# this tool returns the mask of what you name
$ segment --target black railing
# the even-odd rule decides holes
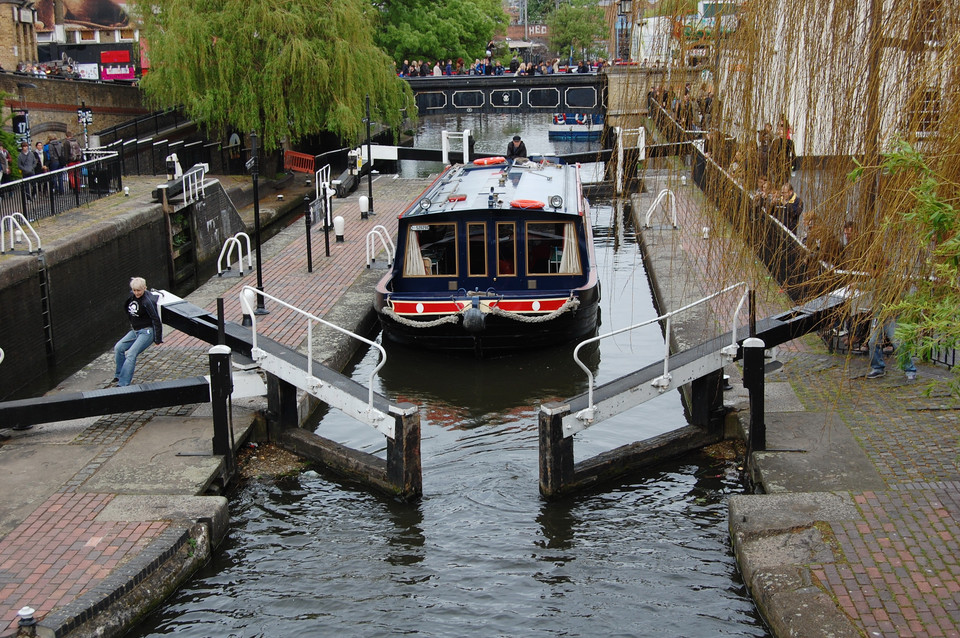
[[[30,222],[53,216],[122,190],[122,173],[117,152],[85,152],[86,160],[68,167],[0,185],[0,217],[20,213]]]
[[[178,107],[148,114],[109,128],[97,132],[102,147],[120,140],[138,139],[151,136],[159,136],[160,132],[168,129],[177,127],[190,121]]]

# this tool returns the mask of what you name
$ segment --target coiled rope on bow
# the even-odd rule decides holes
[[[496,306],[490,307],[490,313],[499,316],[527,323],[539,323],[548,321],[556,318],[565,312],[571,311],[579,307],[580,303],[579,298],[571,297],[565,301],[561,307],[550,313],[544,315],[534,316],[526,316],[521,314],[503,310]]]

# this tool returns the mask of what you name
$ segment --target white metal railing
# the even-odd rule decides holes
[[[731,360],[736,356],[737,348],[737,332],[738,318],[747,297],[747,282],[739,282],[702,299],[655,318],[588,339],[578,344],[574,350],[573,357],[576,363],[588,375],[588,407],[577,413],[576,418],[581,421],[589,423],[593,421],[595,410],[593,397],[594,391],[594,375],[578,356],[581,349],[588,344],[663,320],[665,321],[663,374],[650,382],[655,387],[662,393],[668,388],[672,379],[669,369],[671,334],[671,320],[672,316],[706,302],[739,287],[743,287],[744,291],[732,317],[732,332],[731,345],[721,348],[721,354]]]
[[[0,218],[0,254],[6,253],[6,238],[9,230],[9,235],[10,249],[14,250],[15,243],[19,243],[26,240],[28,244],[28,251],[33,254],[33,242],[30,237],[31,234],[35,238],[38,252],[41,248],[41,242],[39,236],[30,223],[22,213],[16,212]],[[29,234],[23,231],[24,224],[29,231]]]
[[[645,160],[645,149],[646,145],[644,128],[629,128],[614,127],[615,137],[615,146],[617,162],[615,187],[618,194],[623,192],[625,185],[625,170],[624,163],[625,159],[624,154],[625,150],[623,140],[624,136],[628,134],[634,134],[637,136],[636,147],[639,152],[638,161]]]
[[[314,182],[315,188],[315,199],[319,199],[321,196],[321,185],[325,185],[327,190],[329,191],[331,176],[331,166],[328,164],[315,171],[315,178]]]
[[[646,213],[644,223],[644,228],[650,228],[650,221],[656,207],[668,196],[670,201],[670,210],[673,228],[678,228],[676,204],[676,197],[673,191],[669,189],[663,189],[658,193],[657,197]]]
[[[183,174],[183,181],[184,203],[189,204],[203,198],[205,194],[205,176],[209,168],[208,164],[197,164]]]
[[[450,132],[446,130],[441,130],[441,156],[443,164],[450,164],[449,158],[450,152],[450,138],[461,138],[463,162],[461,163],[465,164],[469,163],[469,146],[470,130],[467,129],[461,132]]]
[[[242,277],[244,273],[243,264],[243,246],[240,240],[241,238],[245,239],[247,255],[247,260],[248,268],[252,270],[251,241],[249,235],[241,231],[226,240],[220,252],[218,259],[218,277],[222,276],[224,259],[226,258],[226,271],[231,269],[232,258],[234,247],[236,247],[239,257],[238,262],[239,273]]]
[[[386,351],[381,345],[296,307],[278,298],[258,290],[250,286],[243,286],[240,293],[241,311],[252,319],[252,347],[255,352],[258,348],[257,317],[251,304],[258,294],[304,317],[307,323],[307,365],[306,374],[315,383],[319,384],[319,380],[313,374],[313,323],[318,323],[354,338],[377,349],[381,356],[379,362],[371,372],[368,381],[368,400],[367,404],[368,414],[380,414],[373,406],[373,379],[386,362]]]
[[[375,262],[376,246],[376,240],[378,237],[387,253],[388,261],[388,265],[392,264],[395,258],[395,248],[388,230],[382,225],[377,224],[367,233],[366,240],[366,262],[367,268],[370,268],[372,263]]]

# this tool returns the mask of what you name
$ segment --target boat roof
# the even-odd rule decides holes
[[[473,164],[451,166],[402,214],[401,218],[415,217],[459,211],[478,210],[489,210],[491,189],[494,196],[494,209],[521,211],[525,209],[541,210],[560,214],[583,215],[583,207],[578,166],[539,162],[510,163],[498,158],[484,158]]]

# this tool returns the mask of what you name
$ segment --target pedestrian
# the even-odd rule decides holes
[[[17,159],[19,168],[23,179],[34,176],[37,172],[38,168],[38,160],[36,154],[30,150],[29,144],[26,140],[21,143],[21,150]],[[24,192],[25,197],[29,202],[32,198],[32,194],[36,192],[36,186],[34,182],[30,182],[29,186],[25,187]]]
[[[66,166],[67,162],[67,153],[62,141],[52,134],[48,136],[48,142],[45,148],[48,158],[48,164],[50,171],[56,171]],[[63,173],[55,173],[52,179],[54,191],[58,194],[62,194],[64,189],[63,177]]]
[[[773,215],[785,226],[793,233],[797,233],[799,221],[804,210],[804,206],[803,202],[795,192],[791,183],[787,182],[781,187],[779,202],[774,208]]]
[[[157,305],[158,295],[148,291],[145,280],[141,277],[133,277],[130,281],[130,294],[126,300],[125,306],[131,329],[114,346],[116,369],[113,383],[120,387],[124,387],[130,385],[135,369],[137,356],[153,343],[160,345],[162,341],[162,326]]]
[[[871,330],[867,348],[871,353],[871,370],[866,376],[867,380],[883,377],[886,373],[883,352],[884,338],[893,346],[896,352],[897,345],[894,340],[894,335],[896,327],[896,318],[890,318],[882,322],[878,317],[874,317],[871,324]],[[916,379],[917,369],[912,359],[909,355],[897,353],[898,358],[901,369],[905,374],[906,379],[911,381]]]
[[[515,160],[519,158],[527,158],[527,150],[524,143],[519,135],[514,135],[512,142],[508,143],[508,147],[506,155],[508,160],[512,159]]]
[[[796,158],[794,143],[790,138],[787,130],[782,125],[777,128],[777,137],[770,142],[768,161],[768,176],[774,187],[779,188],[790,181]]]

